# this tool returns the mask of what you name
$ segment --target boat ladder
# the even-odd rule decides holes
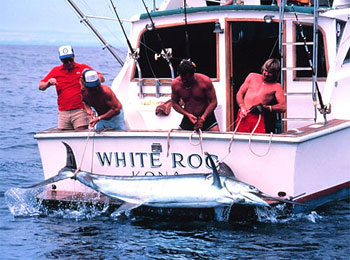
[[[313,16],[302,16],[302,21],[309,20],[313,25],[312,35],[313,39],[312,41],[307,41],[303,31],[302,25],[299,21],[298,16],[293,6],[289,7],[294,11],[295,17],[285,17],[286,0],[281,0],[279,7],[279,50],[281,58],[281,84],[285,92],[286,99],[293,99],[293,103],[300,104],[305,101],[305,97],[311,97],[314,104],[314,117],[305,116],[305,111],[298,109],[300,116],[288,116],[288,108],[286,113],[286,117],[281,116],[283,122],[294,121],[300,122],[307,121],[312,121],[316,122],[317,118],[317,109],[315,104],[317,103],[316,90],[315,86],[317,83],[318,51],[316,46],[318,46],[318,6],[319,0],[314,0],[314,9]],[[312,87],[310,91],[296,91],[291,88],[287,89],[287,83],[288,71],[292,71],[296,72],[301,71],[311,71],[312,77]],[[286,64],[287,51],[285,50],[290,46],[304,46],[308,58],[309,66],[303,67],[297,67],[296,65],[288,66]],[[286,29],[286,22],[291,20],[296,23],[299,29],[300,37],[302,41],[298,41],[297,37],[291,40],[289,39],[288,35],[284,35],[284,31]],[[312,58],[308,46],[312,46]],[[292,52],[296,55],[296,51]]]

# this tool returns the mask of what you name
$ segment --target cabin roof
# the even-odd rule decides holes
[[[233,10],[236,11],[272,11],[279,12],[279,6],[265,5],[228,5],[226,6],[216,6],[196,7],[192,7],[186,9],[187,14],[194,13],[202,12],[225,11]],[[150,13],[151,17],[169,16],[170,15],[181,14],[184,12],[183,8],[178,8],[176,9],[167,10],[161,11],[155,11]],[[313,14],[315,8],[311,7],[294,6],[295,11],[298,13]],[[148,19],[148,13],[144,13],[140,15],[140,20],[144,19]],[[285,6],[285,12],[294,12],[291,6]]]

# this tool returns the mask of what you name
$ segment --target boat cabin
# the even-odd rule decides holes
[[[319,1],[319,6],[314,7],[313,1],[298,1],[304,5],[286,5],[282,7],[268,1],[245,1],[238,4],[224,6],[208,4],[212,1],[187,0],[185,9],[182,1],[163,1],[158,10],[136,16],[132,20],[132,32],[130,39],[137,53],[137,59],[132,55],[128,56],[124,67],[112,86],[125,105],[127,123],[129,129],[148,130],[167,130],[178,127],[181,118],[175,110],[167,116],[155,116],[155,107],[170,99],[172,77],[177,77],[177,67],[181,60],[190,58],[196,65],[198,72],[205,74],[211,78],[215,87],[218,99],[218,106],[215,112],[222,132],[235,130],[235,122],[238,109],[236,98],[236,94],[248,74],[252,72],[260,73],[262,64],[269,58],[281,59],[281,81],[287,104],[287,113],[270,115],[271,125],[267,132],[281,133],[299,127],[326,120],[319,111],[320,102],[317,90],[324,93],[326,84],[329,89],[335,88],[334,73],[341,67],[342,71],[348,70],[350,58],[349,46],[344,46],[349,30],[347,25],[348,17],[345,10],[343,15],[334,16],[336,11],[341,11],[342,1],[333,1],[333,6],[329,7],[327,1]],[[331,97],[325,96],[322,101],[326,107],[328,119],[335,118],[350,119],[345,110],[350,111],[348,100],[350,89],[343,86],[333,105]],[[341,80],[335,84],[343,84]],[[167,51],[168,61],[165,54]]]

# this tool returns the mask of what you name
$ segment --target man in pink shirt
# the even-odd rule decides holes
[[[39,90],[45,90],[54,84],[56,86],[58,109],[58,128],[61,130],[80,130],[87,129],[89,122],[89,118],[83,104],[82,99],[80,81],[84,69],[92,69],[91,67],[85,64],[79,64],[74,61],[74,52],[71,46],[68,45],[59,47],[59,57],[62,63],[62,64],[53,68],[39,83]],[[104,78],[102,74],[99,73],[100,82],[104,82]]]

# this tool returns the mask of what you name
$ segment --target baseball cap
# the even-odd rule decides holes
[[[95,87],[99,85],[100,85],[100,81],[97,72],[93,70],[85,70],[82,75],[85,82],[86,87]]]
[[[72,46],[68,45],[63,46],[59,47],[59,57],[61,60],[67,58],[73,57],[74,56],[74,52]]]

